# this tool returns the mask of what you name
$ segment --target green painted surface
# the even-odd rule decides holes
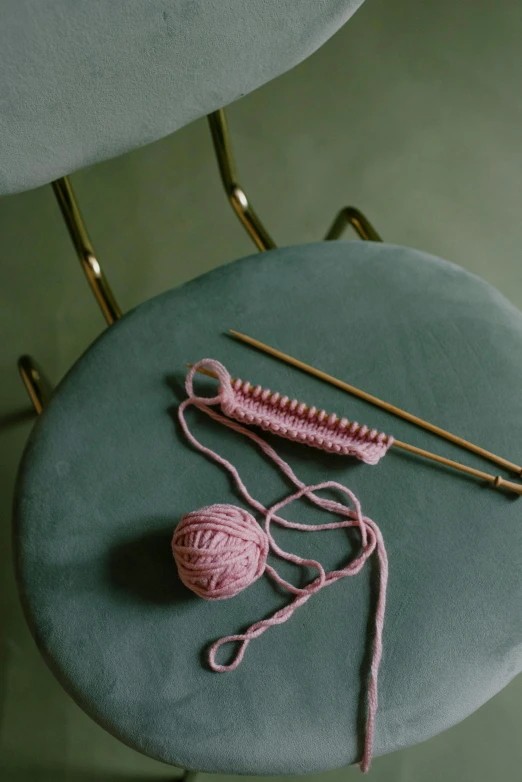
[[[280,244],[319,239],[339,207],[351,202],[364,210],[387,241],[414,246],[456,262],[493,283],[518,307],[522,307],[521,212],[522,146],[519,133],[522,108],[520,93],[522,7],[513,0],[420,3],[416,0],[368,0],[350,23],[310,60],[232,107],[229,114],[242,181],[275,238]],[[10,511],[15,471],[32,422],[21,419],[29,408],[14,366],[18,355],[29,350],[57,380],[103,327],[103,321],[85,285],[49,188],[0,200],[0,378],[0,503],[1,515],[0,772],[7,782],[169,779],[174,773],[121,745],[80,712],[50,675],[33,644],[19,608],[10,561]],[[205,124],[201,121],[154,145],[75,175],[74,183],[99,256],[124,309],[201,272],[250,252],[251,244],[234,220],[220,189]],[[480,782],[496,779],[519,780],[522,755],[518,728],[522,711],[522,681],[520,677],[485,706],[455,728],[421,745],[377,760],[372,771],[374,780],[410,782],[438,779]],[[321,780],[358,778],[358,769],[320,775]]]

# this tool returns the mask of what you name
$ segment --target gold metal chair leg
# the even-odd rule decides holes
[[[357,209],[353,207],[345,207],[337,215],[325,237],[325,240],[336,240],[342,235],[347,226],[352,226],[361,239],[367,241],[382,242],[382,239],[367,218]]]
[[[68,177],[62,177],[52,183],[53,190],[57,199],[66,225],[90,286],[108,324],[111,325],[121,317],[121,311],[97,260],[85,226]]]
[[[109,326],[121,317],[121,311],[114,297],[106,279],[95,256],[94,251],[84,224],[68,177],[62,177],[52,183],[53,189],[72,240],[90,286]],[[31,356],[23,354],[18,361],[18,366],[20,374],[36,413],[40,414],[51,396],[52,388],[45,375]]]
[[[18,363],[19,371],[27,391],[36,413],[40,414],[49,401],[52,391],[51,385],[38,365],[30,355],[24,355],[19,358]]]
[[[250,204],[244,191],[238,182],[230,141],[226,117],[223,108],[208,115],[208,119],[221,177],[227,196],[238,218],[259,250],[263,251],[276,248],[276,244],[266,230],[261,221]]]

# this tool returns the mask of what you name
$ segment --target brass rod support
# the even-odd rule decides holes
[[[382,239],[364,214],[354,207],[344,207],[337,215],[326,235],[324,240],[336,240],[341,236],[348,225],[352,226],[361,239],[367,241],[382,242]]]
[[[52,392],[50,383],[38,365],[30,355],[22,355],[18,361],[18,369],[36,413],[40,414],[49,401]]]
[[[97,260],[85,226],[68,177],[65,176],[52,182],[52,186],[72,241],[90,286],[109,326],[121,317],[121,311]]]
[[[225,113],[222,108],[208,115],[208,119],[222,182],[228,198],[237,216],[256,246],[261,251],[274,249],[276,245],[252,207],[244,191],[238,182]]]

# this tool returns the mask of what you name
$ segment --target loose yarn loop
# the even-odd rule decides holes
[[[264,570],[273,580],[294,595],[293,601],[266,619],[255,623],[243,633],[224,637],[214,643],[209,652],[209,665],[215,672],[233,671],[242,661],[248,644],[271,627],[283,623],[316,592],[342,578],[358,574],[371,554],[377,553],[379,565],[379,591],[375,617],[375,629],[367,697],[367,721],[361,770],[367,772],[371,763],[375,717],[378,705],[378,674],[382,653],[382,639],[388,575],[388,563],[383,538],[376,523],[363,515],[358,500],[349,489],[332,480],[307,487],[298,479],[290,466],[257,434],[212,409],[219,404],[227,415],[239,409],[230,401],[236,398],[229,374],[223,365],[211,359],[204,359],[191,368],[186,381],[187,399],[179,406],[178,417],[188,441],[198,450],[225,468],[230,474],[244,499],[264,517],[264,534],[251,514],[229,505],[214,505],[185,515],[174,532],[173,551],[182,580],[194,591],[207,599],[222,599],[236,594],[258,578]],[[250,495],[234,465],[198,441],[189,430],[184,413],[192,405],[222,424],[254,441],[298,489],[295,493],[268,509]],[[303,558],[285,551],[278,546],[271,533],[271,522],[287,528],[313,532],[350,527],[358,528],[361,538],[362,552],[344,568],[326,573],[318,561]],[[342,521],[316,525],[291,522],[276,515],[280,509],[303,496],[319,507],[342,517]],[[296,587],[281,577],[265,560],[269,550],[283,559],[295,564],[314,568],[319,575],[303,588]],[[218,377],[221,383],[218,395],[210,398],[200,397],[193,393],[194,372],[203,367],[212,370]],[[317,496],[314,492],[327,488],[335,488],[349,497],[354,509],[339,502]],[[229,665],[216,663],[216,654],[222,645],[234,642],[239,646]],[[256,537],[252,520],[260,533]]]
[[[268,538],[252,515],[244,509],[229,504],[215,504],[190,513],[183,516],[175,531],[172,542],[173,553],[182,582],[198,595],[208,600],[218,600],[233,597],[260,577],[264,573],[269,546]]]

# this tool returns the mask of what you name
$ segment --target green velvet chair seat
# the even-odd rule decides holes
[[[246,332],[519,463],[522,459],[522,315],[491,286],[452,264],[410,249],[383,244],[331,242],[284,248],[234,262],[139,306],[101,336],[67,375],[33,430],[20,469],[15,505],[15,544],[20,587],[28,620],[41,651],[64,687],[88,714],[122,741],[154,758],[191,769],[256,774],[316,772],[356,761],[360,755],[360,701],[373,590],[371,567],[318,593],[285,624],[272,629],[251,644],[239,669],[220,675],[206,668],[204,650],[210,641],[241,630],[288,600],[264,577],[234,599],[212,603],[194,596],[180,583],[169,548],[173,529],[182,514],[209,503],[240,503],[223,471],[187,445],[175,420],[187,363],[209,356],[221,360],[233,374],[376,427],[409,442],[496,474],[499,470],[482,459],[227,337],[228,327]],[[354,489],[366,513],[380,525],[389,552],[390,574],[375,749],[379,755],[419,742],[462,720],[507,684],[522,668],[522,499],[394,449],[375,467],[272,437],[270,441],[307,483],[333,478]],[[188,417],[196,435],[238,465],[248,489],[267,506],[286,495],[290,488],[252,445],[193,410]],[[342,563],[357,541],[342,531],[313,535],[275,530],[282,547],[320,559],[328,568]],[[290,506],[287,518],[315,521],[319,514],[304,503]]]
[[[364,0],[145,0],[2,0],[0,18],[0,195],[39,186],[84,166],[102,161],[163,137],[202,116],[228,104],[295,66],[315,51],[348,20]]]

